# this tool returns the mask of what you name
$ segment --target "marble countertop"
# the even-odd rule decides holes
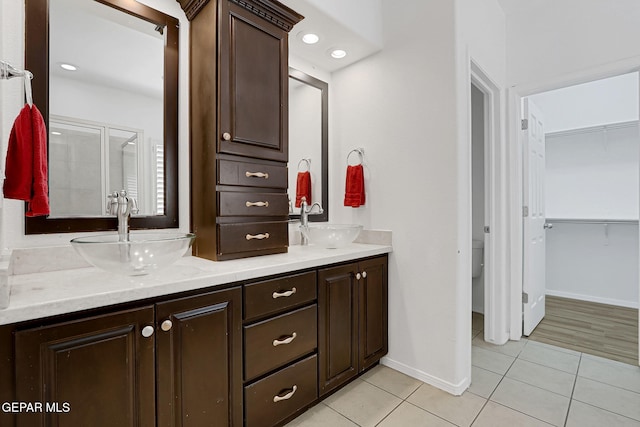
[[[390,245],[354,243],[346,247],[338,249],[327,249],[311,246],[290,245],[288,253],[219,262],[215,262],[191,256],[184,257],[171,266],[155,274],[143,276],[121,276],[90,267],[9,276],[10,296],[8,308],[0,309],[0,325],[13,323],[150,298],[258,278],[389,253],[393,250]]]

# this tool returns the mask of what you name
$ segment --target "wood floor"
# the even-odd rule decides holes
[[[528,338],[533,340],[634,365],[638,366],[638,310],[634,309],[557,297],[546,296],[546,316]]]

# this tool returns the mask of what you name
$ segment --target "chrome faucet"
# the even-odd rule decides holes
[[[118,220],[118,229],[119,241],[129,241],[129,221],[130,215],[138,213],[138,208],[136,200],[132,197],[128,197],[126,190],[120,190],[122,191],[112,193],[108,196],[107,213],[112,215],[116,215]]]
[[[306,197],[302,197],[300,207],[300,217],[301,227],[308,227],[308,216],[315,214],[322,214],[323,210],[322,206],[317,202],[309,206],[306,201]],[[308,238],[301,232],[301,245],[308,245]],[[315,212],[313,209],[317,207],[318,208]]]

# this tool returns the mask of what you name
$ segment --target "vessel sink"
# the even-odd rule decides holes
[[[310,244],[328,248],[338,248],[343,247],[353,242],[357,237],[363,228],[363,225],[351,224],[312,223],[306,227],[302,226],[299,227],[302,234],[308,239]]]
[[[130,233],[128,241],[119,241],[119,235],[115,233],[82,237],[71,240],[71,244],[80,255],[88,262],[94,266],[110,272],[126,275],[145,275],[170,265],[182,257],[191,245],[196,235],[192,234]]]

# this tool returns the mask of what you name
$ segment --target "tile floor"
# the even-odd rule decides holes
[[[510,342],[503,346],[495,346],[484,342],[479,330],[474,330],[472,338],[472,385],[462,396],[456,397],[382,365],[376,367],[288,424],[287,427],[354,427],[358,426],[403,427],[441,426],[508,427],[565,426],[569,427],[640,426],[640,367],[630,365],[524,339],[518,342]]]

